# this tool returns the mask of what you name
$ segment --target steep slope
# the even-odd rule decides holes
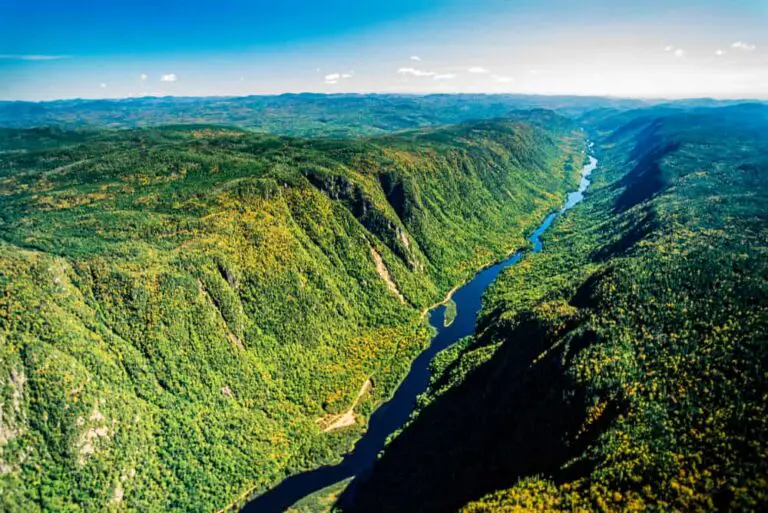
[[[312,141],[207,127],[77,133],[50,129],[4,133],[0,148],[0,335],[2,395],[0,414],[0,499],[4,511],[100,509],[212,511],[291,474],[335,459],[352,444],[360,428],[323,431],[334,418],[359,400],[363,417],[389,395],[429,335],[419,313],[480,266],[524,244],[524,236],[574,182],[583,136],[567,120],[546,112],[533,112],[502,121],[470,124],[379,139],[348,141]],[[357,398],[361,385],[371,379],[374,388]]]
[[[508,270],[489,291],[476,336],[436,358],[432,385],[420,402],[420,413],[391,443],[347,511],[433,511],[656,510],[660,511],[763,510],[768,503],[768,425],[765,417],[768,319],[768,142],[768,108],[746,105],[687,114],[651,110],[602,119],[593,125],[600,162],[588,200],[559,220],[545,240],[545,250]]]

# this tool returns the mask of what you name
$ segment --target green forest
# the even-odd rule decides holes
[[[431,362],[431,382],[407,424],[393,435],[371,471],[304,497],[291,511],[395,512],[640,511],[760,511],[768,508],[768,347],[768,104],[700,100],[674,102],[514,95],[350,95],[223,98],[157,98],[0,104],[0,511],[232,511],[294,474],[339,462],[365,432],[370,415],[390,398],[434,333],[425,313],[446,303],[445,326],[461,312],[445,295],[487,265],[530,246],[527,236],[577,188],[587,146],[599,162],[583,202],[558,217],[543,237],[544,249],[507,268],[487,290],[475,333],[443,351]]]
[[[419,399],[418,412],[388,447],[345,511],[462,511],[466,513],[536,511],[763,511],[768,504],[768,389],[766,385],[768,314],[768,113],[765,105],[748,104],[717,109],[650,109],[590,112],[579,120],[592,138],[599,163],[586,201],[559,218],[544,238],[545,250],[506,270],[488,291],[475,335],[440,354],[433,362],[430,389]]]
[[[431,335],[421,313],[482,266],[526,245],[525,237],[577,182],[585,135],[572,120],[548,111],[513,112],[503,119],[343,140],[262,134],[247,129],[198,124],[116,130],[66,127],[9,128],[0,130],[0,430],[0,509],[8,511],[216,511],[234,506],[296,472],[338,460],[364,430],[365,418],[390,395]],[[359,398],[354,427],[332,430],[333,422]]]

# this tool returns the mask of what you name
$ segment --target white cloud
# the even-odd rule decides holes
[[[105,83],[101,83],[100,86],[102,88],[106,88],[107,86],[107,84]]]
[[[738,42],[734,42],[731,46],[732,48],[747,51],[751,51],[756,49],[756,45],[740,41],[736,41]]]
[[[489,71],[485,68],[476,66],[468,69],[467,71],[470,73],[478,74],[482,74],[489,73]]]
[[[671,45],[669,45],[664,48],[665,53],[666,52],[672,52],[675,57],[680,58],[684,57],[686,53],[682,48],[677,48]]]
[[[434,80],[450,80],[456,78],[457,75],[448,73],[446,74],[435,74],[433,77]]]
[[[726,54],[726,52],[720,49],[719,49],[715,51],[715,55],[718,56],[722,56]]]
[[[24,60],[29,61],[43,61],[52,60],[67,59],[71,57],[67,55],[56,55],[34,54],[0,54],[0,59]]]
[[[509,83],[516,82],[514,78],[510,76],[506,76],[492,75],[492,77],[496,83]]]
[[[416,55],[412,55],[410,58],[410,60],[415,61],[419,61],[423,60],[418,56]]]
[[[148,75],[143,73],[140,75],[140,79],[143,81],[147,80],[148,76]]]
[[[416,76],[417,77],[435,76],[438,75],[434,72],[421,70],[413,68],[401,68],[397,70],[399,74]]]
[[[165,74],[161,76],[161,81],[166,82],[173,82],[177,81],[177,76],[174,74]]]
[[[353,70],[345,73],[332,73],[324,75],[324,82],[330,85],[337,84],[341,80],[352,78],[354,74]]]

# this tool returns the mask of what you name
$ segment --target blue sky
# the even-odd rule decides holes
[[[639,2],[596,0],[339,0],[165,1],[0,0],[0,99],[110,98],[151,95],[235,95],[309,91],[324,92],[497,92],[594,94],[622,96],[673,97],[699,96],[768,98],[768,0],[646,0]]]

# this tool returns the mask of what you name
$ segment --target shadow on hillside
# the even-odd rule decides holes
[[[665,187],[665,179],[659,163],[662,159],[679,148],[679,142],[670,142],[660,134],[664,123],[657,119],[644,129],[637,137],[637,141],[627,161],[632,163],[632,169],[619,180],[615,186],[622,190],[614,202],[614,211],[618,213],[623,212],[652,197]]]
[[[584,422],[584,392],[575,385],[564,371],[573,355],[597,339],[593,333],[571,326],[577,334],[567,343],[536,360],[552,343],[545,327],[534,319],[522,321],[514,330],[504,326],[486,331],[479,345],[501,339],[505,341],[490,360],[479,366],[459,385],[448,391],[423,410],[415,421],[390,445],[369,476],[358,478],[340,499],[339,504],[346,512],[434,512],[455,511],[468,502],[493,491],[513,486],[520,478],[543,474],[560,481],[590,472],[588,462],[562,470],[563,464],[582,453],[588,440],[613,416],[608,414],[586,434],[577,439],[576,434]],[[591,302],[591,289],[579,293],[583,304]],[[592,289],[593,282],[583,286]]]
[[[640,241],[653,232],[659,227],[656,221],[655,213],[649,208],[644,208],[638,219],[634,220],[629,228],[619,231],[620,236],[615,240],[605,245],[593,253],[592,260],[605,262],[614,257],[626,254]]]

